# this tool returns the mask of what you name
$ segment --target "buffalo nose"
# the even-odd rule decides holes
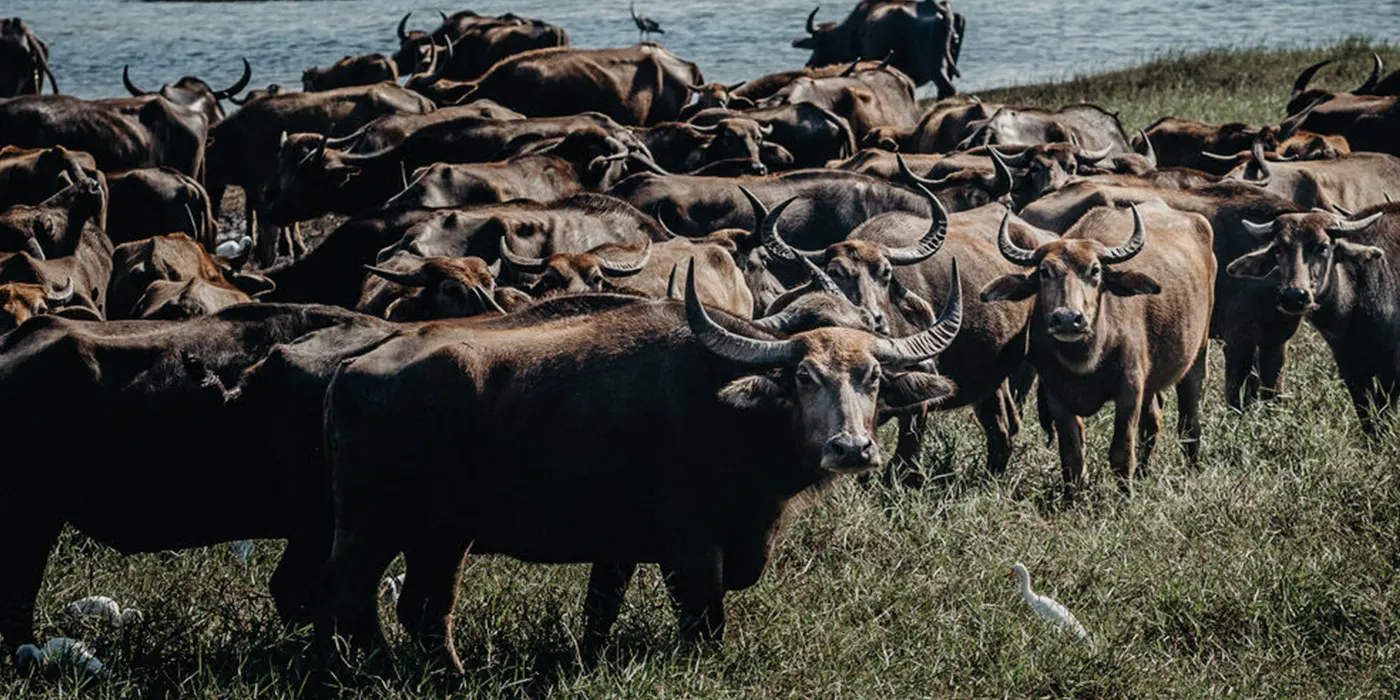
[[[829,439],[826,444],[823,451],[823,466],[842,468],[858,468],[872,465],[876,460],[876,446],[873,440],[866,436],[859,436],[848,433],[842,433]]]
[[[1087,327],[1087,320],[1081,312],[1065,308],[1061,308],[1053,311],[1050,317],[1050,329],[1056,331],[1083,332]]]
[[[889,324],[883,312],[879,310],[872,310],[870,316],[872,325],[875,332],[882,334],[889,334]]]
[[[1279,293],[1279,306],[1285,310],[1300,311],[1306,308],[1311,302],[1311,293],[1307,290],[1297,287],[1289,287],[1282,289]]]

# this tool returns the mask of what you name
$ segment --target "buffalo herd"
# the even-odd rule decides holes
[[[724,634],[724,594],[757,582],[787,516],[836,478],[878,470],[889,480],[914,480],[923,430],[943,412],[969,406],[985,434],[987,470],[998,475],[1010,466],[1027,398],[1058,450],[1068,493],[1087,483],[1085,419],[1111,404],[1114,418],[1108,465],[1125,491],[1159,439],[1165,390],[1176,388],[1178,440],[1192,461],[1199,453],[1208,342],[1224,342],[1226,401],[1239,408],[1283,390],[1287,344],[1307,319],[1329,344],[1367,434],[1377,432],[1400,385],[1400,203],[1400,73],[1373,76],[1349,93],[1308,87],[1324,63],[1303,70],[1278,125],[1210,124],[1167,117],[1134,135],[1099,106],[997,104],[953,96],[966,22],[943,0],[862,0],[841,24],[806,19],[807,67],[732,84],[706,83],[700,68],[650,40],[625,48],[577,49],[563,28],[515,15],[385,19],[392,54],[350,57],[303,73],[303,92],[274,85],[250,90],[251,65],[227,88],[189,77],[157,86],[131,67],[118,70],[126,95],[90,101],[56,93],[63,61],[19,18],[0,21],[0,389],[8,430],[48,449],[0,474],[0,650],[35,643],[35,603],[50,552],[65,525],[123,553],[183,549],[252,538],[287,541],[270,590],[283,619],[315,624],[320,650],[381,648],[376,592],[387,565],[402,552],[409,568],[396,611],[407,632],[459,670],[450,634],[464,552],[503,554],[530,562],[592,564],[580,647],[587,656],[603,646],[637,565],[658,563],[679,615],[681,639],[714,643]],[[51,499],[53,479],[108,486]],[[310,221],[334,229],[308,247],[300,228]],[[921,110],[915,88],[929,82],[942,99]],[[880,444],[878,426],[898,421],[894,451]],[[222,212],[230,192],[241,192],[242,215]]]

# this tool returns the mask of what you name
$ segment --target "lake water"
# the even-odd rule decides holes
[[[136,84],[153,87],[191,73],[221,88],[239,75],[238,57],[247,57],[254,69],[253,87],[273,82],[299,87],[302,68],[327,65],[346,55],[373,52],[391,53],[396,47],[395,24],[405,11],[416,11],[411,27],[437,26],[436,6],[384,0],[321,0],[225,3],[137,2],[126,0],[2,0],[0,15],[23,17],[50,44],[54,69],[64,92],[84,97],[124,95],[120,80],[122,64],[130,63]],[[1237,46],[1284,47],[1321,44],[1355,35],[1391,41],[1400,35],[1400,0],[1334,0],[1325,4],[1298,0],[1028,0],[1022,1],[954,0],[954,8],[968,16],[968,30],[961,61],[964,91],[1071,76],[1131,65],[1168,50]],[[804,19],[814,0],[641,0],[638,11],[659,21],[668,33],[657,37],[679,56],[699,63],[708,79],[729,82],[803,65],[808,53],[790,47],[790,41],[803,35]],[[449,12],[467,7],[485,15],[512,11],[564,26],[577,47],[627,46],[637,39],[625,0],[493,0],[441,7]],[[855,3],[827,1],[817,20],[840,21]]]

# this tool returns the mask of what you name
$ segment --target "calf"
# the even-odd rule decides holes
[[[983,301],[1017,301],[1036,297],[1030,321],[1030,360],[1040,376],[1041,393],[1058,435],[1062,472],[1067,485],[1078,486],[1084,480],[1084,416],[1094,415],[1105,403],[1112,402],[1116,413],[1109,461],[1123,488],[1130,489],[1139,457],[1144,464],[1152,453],[1161,422],[1161,391],[1177,386],[1179,409],[1178,432],[1193,463],[1199,454],[1200,410],[1216,263],[1212,250],[1212,230],[1203,216],[1176,212],[1157,202],[1140,208],[1132,204],[1133,231],[1127,242],[1110,247],[1126,223],[1124,214],[1113,207],[1098,208],[1085,215],[1063,238],[1028,251],[1011,239],[1007,216],[999,232],[999,247],[1006,260],[1034,272],[1005,275],[986,285],[981,294]]]

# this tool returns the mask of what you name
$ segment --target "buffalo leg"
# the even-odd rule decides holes
[[[1076,488],[1082,485],[1085,477],[1084,470],[1085,445],[1084,438],[1084,428],[1082,419],[1067,409],[1048,391],[1040,392],[1049,415],[1053,418],[1056,436],[1059,443],[1059,452],[1063,478],[1067,486]]]
[[[1369,370],[1362,367],[1353,366],[1353,362],[1344,362],[1338,361],[1339,373],[1351,396],[1363,433],[1369,437],[1374,437],[1378,428],[1378,415],[1385,407],[1387,398],[1377,385],[1376,378]]]
[[[1227,340],[1224,346],[1226,399],[1229,407],[1240,410],[1253,403],[1258,393],[1258,378],[1254,373],[1256,362],[1257,346],[1253,343]]]
[[[1131,492],[1137,457],[1136,445],[1141,421],[1141,412],[1145,405],[1141,379],[1129,373],[1125,378],[1127,382],[1115,400],[1115,412],[1114,431],[1110,447],[1110,465],[1119,482],[1120,489]]]
[[[1273,399],[1283,392],[1286,364],[1287,342],[1275,344],[1261,344],[1258,353],[1259,387],[1259,398],[1263,401],[1268,401]]]
[[[42,582],[48,559],[62,526],[60,521],[46,521],[38,517],[22,519],[11,516],[4,518],[3,532],[7,533],[0,547],[0,562],[4,562],[5,572],[0,578],[0,648],[8,658],[13,659],[17,648],[26,644],[36,644],[33,623],[37,595]]]
[[[987,463],[989,472],[995,475],[1003,474],[1010,460],[1012,449],[1010,417],[1007,409],[1011,405],[1008,386],[1004,383],[992,395],[974,404],[974,413],[985,434],[986,439]]]
[[[586,661],[596,658],[618,616],[628,587],[637,569],[637,563],[619,563],[599,562],[592,565],[584,607],[584,628],[580,654]]]
[[[297,534],[288,539],[286,548],[268,585],[279,616],[284,623],[293,624],[309,622],[305,608],[310,590],[320,569],[329,555],[329,538]]]
[[[929,422],[925,412],[903,414],[898,417],[898,440],[895,453],[895,457],[885,471],[885,481],[887,485],[893,485],[896,479],[908,488],[921,488],[923,480],[916,463]]]
[[[1207,375],[1207,348],[1203,346],[1199,352],[1194,364],[1177,386],[1178,414],[1178,434],[1183,450],[1193,465],[1198,463],[1201,444],[1201,407]]]
[[[722,641],[725,623],[723,602],[724,592],[722,569],[722,560],[718,552],[712,551],[679,561],[663,564],[663,573],[679,622],[679,638],[683,644],[717,644]]]
[[[394,548],[361,535],[341,531],[337,533],[331,557],[325,569],[325,610],[317,630],[317,643],[324,655],[333,655],[338,636],[347,642],[349,648],[373,652],[387,647],[378,618],[378,590],[383,573],[397,553]]]
[[[402,593],[396,609],[398,619],[410,636],[426,649],[437,649],[443,664],[461,673],[462,669],[452,636],[453,614],[456,603],[461,570],[465,557],[466,546],[452,538],[441,538],[430,544],[419,544],[406,553],[407,572]]]
[[[1162,421],[1162,400],[1160,394],[1155,394],[1147,397],[1142,405],[1139,420],[1139,440],[1137,461],[1139,468],[1145,469],[1155,451]]]

